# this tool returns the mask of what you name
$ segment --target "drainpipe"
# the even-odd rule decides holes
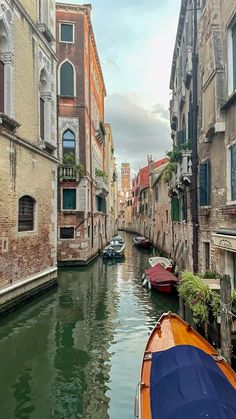
[[[198,235],[199,231],[198,218],[198,153],[198,137],[197,133],[198,115],[197,80],[197,69],[198,65],[197,48],[197,0],[194,0],[193,6],[194,20],[193,48],[192,55],[192,71],[193,93],[193,122],[192,155],[192,178],[191,187],[192,209],[193,240],[192,250],[193,260],[193,269],[194,273],[198,273]]]

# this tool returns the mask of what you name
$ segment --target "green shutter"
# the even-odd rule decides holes
[[[200,206],[203,206],[210,205],[211,187],[211,179],[210,166],[210,162],[209,160],[205,162],[200,164]]]
[[[60,70],[60,95],[65,96],[74,96],[74,70],[71,64],[67,61],[63,63]]]
[[[188,113],[188,138],[189,142],[191,142],[193,137],[193,119],[192,108],[192,104],[190,104],[190,111]]]
[[[72,210],[76,210],[76,189],[63,189],[63,209],[66,210],[70,209]]]
[[[178,131],[177,134],[177,146],[179,146],[185,143],[185,133],[182,129],[182,131]]]
[[[232,201],[236,200],[236,144],[233,144],[230,150],[231,150],[231,199]]]
[[[172,221],[179,221],[179,200],[176,196],[176,198],[172,198],[171,203],[171,215]]]
[[[236,23],[235,23],[232,29],[232,47],[233,65],[233,90],[235,90],[236,88]]]

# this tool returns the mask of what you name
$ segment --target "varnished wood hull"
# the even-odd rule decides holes
[[[219,356],[218,352],[200,335],[188,324],[178,316],[175,314],[167,313],[162,315],[153,330],[148,340],[145,351],[142,364],[139,391],[139,416],[138,414],[139,419],[151,419],[150,394],[150,387],[151,357],[149,359],[149,353],[166,350],[178,345],[192,345],[215,357]],[[236,388],[236,374],[223,358],[219,357],[217,364],[223,373],[228,379],[234,388]]]

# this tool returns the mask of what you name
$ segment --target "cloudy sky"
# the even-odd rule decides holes
[[[180,0],[91,0],[92,8],[92,20],[107,91],[105,120],[112,124],[118,167],[122,161],[131,163],[133,171],[146,164],[147,155],[152,154],[155,159],[162,158],[171,146],[168,109],[170,96],[169,87],[170,70],[178,20]],[[65,2],[83,4],[78,0],[62,1]]]

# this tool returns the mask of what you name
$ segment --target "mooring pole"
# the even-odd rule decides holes
[[[221,354],[231,366],[231,327],[232,317],[230,313],[231,311],[232,300],[231,295],[231,280],[229,275],[223,275],[220,286],[220,291],[221,309],[220,307],[221,319],[220,331],[221,337]]]

